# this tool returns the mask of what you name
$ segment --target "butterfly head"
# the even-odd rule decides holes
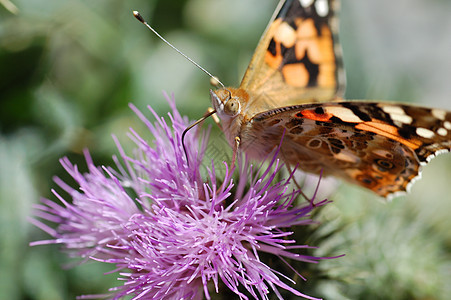
[[[220,89],[215,91],[211,90],[210,91],[212,104],[214,109],[215,109],[220,117],[227,117],[232,118],[236,116],[241,113],[241,102],[239,96],[235,94],[235,90],[233,89],[223,88],[225,89]]]

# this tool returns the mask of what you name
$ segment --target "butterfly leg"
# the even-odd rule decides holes
[[[235,147],[234,145],[232,160],[230,166],[230,174],[233,174],[235,168],[235,164],[237,155],[238,148],[240,143],[240,139],[239,137],[235,137]],[[224,180],[219,188],[220,189],[217,189],[216,195],[218,195],[223,192],[226,186],[227,181],[225,180]]]
[[[202,125],[203,121],[207,118],[211,116],[216,125],[222,130],[222,126],[221,125],[220,120],[216,114],[216,112],[212,107],[208,107],[206,112],[205,112],[203,116],[200,120],[201,120],[199,124]],[[198,130],[200,130],[200,125]]]
[[[207,110],[207,115],[210,114],[212,118],[216,125],[222,130],[222,125],[221,125],[219,117],[214,113],[212,115],[211,113],[215,110],[211,107],[210,106]]]
[[[240,137],[236,136],[238,137],[235,137],[235,145],[234,145],[232,158],[231,165],[232,168],[235,168],[235,165],[237,154],[239,148],[240,142]]]
[[[294,174],[290,166],[290,164],[285,161],[284,162],[284,163],[287,169],[289,174],[292,176],[292,180],[295,185],[299,191],[302,196],[308,201],[309,201],[312,206],[315,206],[313,198],[309,198],[302,190],[301,185],[299,184],[294,176]]]

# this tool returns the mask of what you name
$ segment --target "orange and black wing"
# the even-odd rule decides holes
[[[273,108],[304,103],[323,101],[328,101],[341,97],[344,89],[344,78],[340,49],[337,38],[338,22],[335,14],[338,4],[335,0],[285,0],[280,2],[273,18],[270,22],[258,45],[254,55],[242,81],[240,88],[244,89],[255,95],[258,100],[270,103]]]
[[[252,127],[245,133],[249,136],[257,135],[266,137],[265,140],[280,140],[283,135],[283,142],[280,153],[282,159],[292,165],[298,165],[303,170],[314,173],[324,172],[329,175],[340,177],[369,189],[384,197],[408,190],[409,185],[420,174],[421,166],[440,153],[451,151],[451,113],[445,110],[390,103],[359,101],[341,101],[326,103],[313,103],[281,108],[255,115],[252,120]],[[258,140],[252,140],[244,146],[255,149],[267,147],[266,152],[270,151],[274,145],[254,145]]]

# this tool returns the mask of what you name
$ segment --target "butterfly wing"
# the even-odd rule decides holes
[[[410,182],[419,175],[421,166],[441,152],[451,151],[451,112],[414,106],[362,101],[345,101],[316,104],[306,104],[276,109],[263,113],[257,114],[242,132],[242,149],[247,152],[256,151],[247,149],[259,149],[259,153],[253,152],[254,156],[262,156],[271,151],[284,134],[279,156],[286,162],[309,172],[318,173],[322,170],[327,174],[340,177],[369,189],[382,196],[386,197],[394,193],[406,191]]]
[[[249,92],[259,101],[270,103],[269,107],[278,107],[310,102],[327,101],[341,96],[344,89],[344,77],[339,46],[337,41],[338,21],[334,15],[337,4],[335,0],[285,0],[280,2],[275,14],[258,45],[254,55],[242,81],[240,88]]]

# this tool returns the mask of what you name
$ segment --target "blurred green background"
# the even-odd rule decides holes
[[[26,222],[32,206],[42,196],[51,198],[52,175],[65,176],[57,160],[66,155],[84,167],[81,149],[89,148],[97,164],[111,164],[111,155],[117,153],[110,134],[116,134],[123,144],[128,143],[125,133],[129,127],[142,128],[141,124],[127,106],[130,101],[143,110],[148,103],[162,115],[169,110],[161,91],[174,92],[179,110],[193,119],[200,117],[209,105],[209,78],[160,41],[131,15],[137,9],[166,38],[228,85],[238,85],[258,40],[278,0],[154,0],[142,1],[94,0],[0,0],[0,299],[71,299],[80,294],[104,293],[111,286],[119,285],[114,275],[102,276],[111,266],[93,263],[66,270],[60,268],[70,260],[54,246],[28,247],[29,242],[49,237]],[[341,227],[341,231],[329,239],[318,252],[347,253],[344,258],[319,264],[324,270],[342,281],[326,281],[315,283],[313,295],[334,299],[447,299],[451,293],[451,155],[444,155],[432,161],[423,173],[423,179],[415,184],[411,194],[386,204],[361,189],[343,184],[321,216],[325,226]],[[451,109],[451,0],[342,0],[341,33],[348,84],[347,98],[394,100]],[[221,134],[215,131],[212,135],[221,140]]]

